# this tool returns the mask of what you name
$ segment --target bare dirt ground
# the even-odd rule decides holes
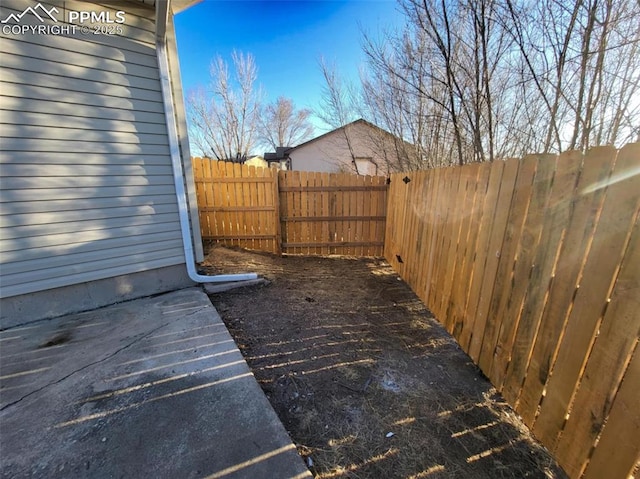
[[[536,442],[519,419],[472,362],[386,262],[379,259],[285,257],[214,247],[201,267],[208,273],[256,272],[271,281],[270,285],[238,289],[210,296],[266,394],[316,478],[566,478],[546,450]]]

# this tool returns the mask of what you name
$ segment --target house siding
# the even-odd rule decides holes
[[[406,161],[402,161],[396,146],[396,139],[389,133],[361,119],[317,137],[288,151],[292,170],[326,172],[345,172],[356,173],[356,168],[353,163],[357,163],[357,172],[362,175],[386,175],[391,171],[405,171],[409,165]]]
[[[154,8],[120,2],[116,7],[93,5],[95,11],[125,10],[124,35],[73,35],[64,37],[52,35],[0,35],[0,200],[0,297],[8,297],[184,263],[184,257],[155,48]],[[25,8],[25,2],[2,0],[1,18]],[[45,1],[41,4],[80,10],[92,9],[87,3]]]
[[[291,161],[291,169],[300,171],[323,172],[333,173],[340,172],[354,172],[351,161],[351,155],[343,131],[332,132],[317,141],[311,141],[304,145],[298,147],[289,153]]]

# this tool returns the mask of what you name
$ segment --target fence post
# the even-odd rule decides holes
[[[275,243],[275,253],[281,256],[282,252],[282,228],[280,212],[280,200],[279,181],[279,177],[280,171],[272,169],[273,183],[273,188],[272,186],[274,209]]]

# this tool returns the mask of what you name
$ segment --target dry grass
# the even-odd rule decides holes
[[[345,478],[557,478],[566,477],[542,447],[535,442],[525,426],[415,296],[382,260],[293,257],[287,258],[216,248],[205,265],[212,271],[231,272],[251,269],[273,280],[268,287],[211,296],[273,406],[317,479]]]

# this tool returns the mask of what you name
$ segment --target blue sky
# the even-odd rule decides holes
[[[361,47],[362,30],[375,36],[387,29],[401,27],[403,19],[394,0],[361,0],[269,1],[245,0],[229,1],[206,0],[177,15],[175,21],[183,85],[186,92],[199,85],[207,87],[209,80],[209,64],[219,53],[231,65],[231,52],[235,50],[253,54],[259,69],[258,81],[263,87],[270,102],[281,96],[292,98],[297,108],[318,109],[324,82],[318,64],[320,56],[324,56],[329,63],[335,63],[341,76],[357,82],[359,67],[365,62]]]

